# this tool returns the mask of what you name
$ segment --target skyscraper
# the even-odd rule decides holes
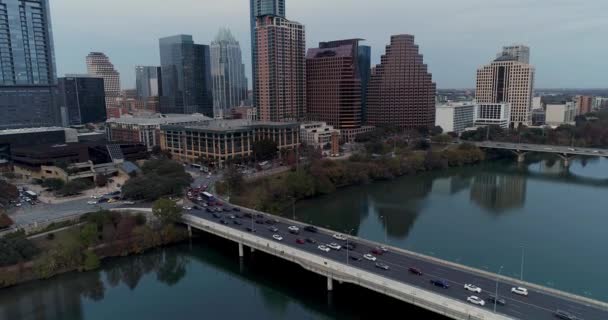
[[[530,49],[528,46],[522,45],[512,45],[510,46],[504,46],[501,53],[498,54],[497,57],[498,58],[505,55],[512,57],[517,61],[527,64],[529,64],[530,53]]]
[[[49,5],[48,0],[0,0],[0,129],[40,126],[47,126],[59,124],[59,113],[55,103],[56,87],[57,82]]]
[[[371,76],[371,47],[366,45],[359,45],[358,60],[358,67],[360,75],[361,80],[362,102],[362,123],[365,124],[367,123],[367,98],[369,81]]]
[[[119,72],[115,70],[113,65],[105,54],[100,52],[91,52],[86,58],[87,70],[88,74],[99,76],[104,79],[105,98],[106,108],[118,107],[118,99],[120,96],[120,76]]]
[[[372,73],[368,88],[367,109],[368,123],[372,125],[391,125],[403,128],[432,127],[435,123],[435,103],[436,85],[432,80],[432,76],[428,71],[427,65],[423,61],[423,57],[414,41],[414,35],[392,35],[390,44],[386,48],[386,52],[381,58],[381,63],[377,65]]]
[[[534,67],[524,61],[529,60],[529,48],[521,46],[522,48],[510,50],[503,50],[495,60],[488,65],[483,66],[477,70],[476,99],[479,103],[510,103],[511,107],[511,124],[516,127],[520,125],[526,125],[531,123],[531,111],[533,95],[533,88],[535,71]]]
[[[136,66],[136,90],[138,99],[145,100],[151,97],[158,97],[162,95],[161,67],[157,66]]]
[[[306,72],[307,106],[306,116],[309,120],[325,122],[341,130],[360,128],[362,120],[362,83],[359,59],[359,39],[352,39],[329,42],[323,42],[319,44],[319,48],[313,48],[308,50],[306,58]]]
[[[255,89],[256,106],[259,110],[260,119],[264,121],[288,121],[299,120],[303,118],[306,107],[305,47],[305,29],[303,25],[277,16],[268,15],[258,18],[256,27],[257,55],[257,69]]]
[[[242,101],[247,100],[247,80],[245,76],[245,68],[242,59],[240,44],[235,39],[229,29],[220,29],[214,41],[210,44],[211,58],[211,73],[213,85],[213,95],[214,117],[221,118],[228,113],[231,108],[238,107]]]
[[[68,75],[58,79],[59,95],[58,102],[60,109],[66,113],[66,125],[82,125],[82,124],[103,122],[107,119],[106,112],[104,83],[104,79],[100,76],[84,75]]]
[[[177,35],[159,39],[161,65],[162,93],[160,109],[162,113],[173,113],[182,114],[201,113],[209,117],[213,117],[213,106],[209,46],[195,44],[191,35]]]
[[[254,87],[256,83],[256,73],[257,75],[256,66],[257,60],[256,56],[257,52],[257,43],[255,31],[256,28],[257,18],[266,15],[273,15],[285,18],[286,17],[285,10],[285,0],[250,0],[250,20],[251,42],[252,76],[252,83]],[[255,87],[254,90],[254,105],[255,103]]]

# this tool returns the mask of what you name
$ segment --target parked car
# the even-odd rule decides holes
[[[472,284],[465,284],[464,286],[464,290],[465,289],[472,292],[481,293],[482,289]]]
[[[415,275],[422,276],[423,274],[421,270],[417,268],[413,267],[409,267],[411,268],[408,268],[408,271],[413,274]]]
[[[511,290],[512,293],[523,296],[528,296],[528,290],[526,288],[522,287],[513,287]]]
[[[449,285],[445,280],[435,279],[431,279],[430,282],[432,284],[435,286],[440,287],[446,289],[450,288],[449,287]]]
[[[478,305],[483,306],[485,305],[485,301],[482,299],[476,296],[471,296],[467,298],[467,301],[474,304]]]

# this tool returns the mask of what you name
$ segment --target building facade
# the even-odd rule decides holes
[[[0,0],[0,129],[18,128],[56,125],[60,123],[60,119],[55,97],[56,93],[56,72],[53,41],[48,0]]]
[[[239,42],[235,39],[230,30],[223,28],[219,32],[214,41],[210,44],[211,56],[211,74],[213,86],[213,105],[215,118],[222,118],[229,113],[230,109],[241,105],[241,103],[247,99],[247,79],[245,75],[245,67],[243,63],[241,50]]]
[[[340,152],[339,153],[340,130],[336,129],[332,126],[324,122],[310,122],[300,124],[300,136],[301,142],[307,145],[321,150],[323,155],[328,156],[338,156]]]
[[[475,113],[474,126],[498,126],[505,129],[509,128],[511,124],[511,108],[510,104],[506,103],[477,103],[475,106]]]
[[[256,29],[256,46],[257,50],[255,96],[256,101],[255,105],[258,109],[261,121],[295,121],[303,119],[306,108],[305,41],[305,29],[303,25],[280,17],[267,15],[258,18]]]
[[[585,96],[577,95],[574,100],[577,114],[578,115],[584,115],[591,112],[592,111],[593,101],[593,97],[589,96]]]
[[[371,47],[366,45],[359,45],[358,58],[358,68],[361,80],[361,98],[362,118],[362,122],[364,125],[367,124],[367,101],[368,87],[371,75]]]
[[[515,53],[508,50],[503,50],[499,57],[490,64],[483,66],[477,70],[476,99],[479,103],[509,103],[511,106],[511,123],[515,126],[531,124],[531,112],[535,71],[534,67],[527,63],[521,61],[526,61],[526,54],[524,49],[518,51],[514,49]],[[529,48],[527,48],[527,56],[529,61]],[[516,53],[520,51],[524,53]]]
[[[162,86],[161,67],[157,66],[136,66],[136,98],[145,101],[152,97],[160,97],[162,94]]]
[[[203,158],[207,164],[222,167],[226,161],[241,161],[253,157],[253,145],[258,141],[269,140],[276,142],[279,150],[296,148],[300,145],[298,123],[280,122],[253,122],[246,120],[215,120],[191,126],[161,126],[161,148],[170,152],[173,159],[192,164],[199,164]]]
[[[257,51],[256,27],[258,18],[267,15],[272,15],[286,18],[285,9],[286,11],[285,0],[250,0],[250,21],[251,43],[252,78],[252,83],[254,87],[253,94],[253,103],[256,103],[255,94],[255,89],[257,70],[257,57],[256,59]]]
[[[503,56],[508,56],[512,57],[517,61],[526,64],[530,64],[530,48],[527,46],[519,44],[515,44],[517,45],[504,46],[501,53],[497,54],[497,58],[501,58]]]
[[[121,94],[120,80],[120,76],[119,72],[115,70],[113,65],[105,54],[100,52],[91,52],[86,58],[87,72],[88,74],[102,77],[104,81],[105,98],[106,108],[116,107]]]
[[[66,126],[79,125],[90,123],[95,123],[104,122],[107,118],[105,100],[104,79],[98,76],[86,75],[68,75],[58,79],[58,85],[59,91],[58,104],[62,113],[62,117]]]
[[[161,113],[170,113],[185,114],[200,113],[212,118],[213,114],[212,85],[211,80],[209,46],[205,45],[195,44],[191,35],[177,35],[159,39],[162,85],[162,95],[160,103]]]
[[[436,108],[436,121],[435,125],[441,127],[445,133],[450,132],[454,132],[460,135],[465,129],[473,126],[475,117],[475,103],[447,103],[449,104],[439,105]]]
[[[547,125],[554,127],[559,126],[563,124],[573,124],[576,116],[577,112],[576,106],[574,102],[568,102],[564,104],[546,104],[546,117],[545,121]]]

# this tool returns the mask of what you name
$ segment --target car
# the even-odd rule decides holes
[[[231,209],[236,212],[240,212],[241,211],[240,208],[235,207]]]
[[[330,248],[324,245],[320,245],[319,244],[318,249],[325,252],[329,252],[330,250]]]
[[[430,282],[432,284],[435,286],[440,287],[446,289],[450,288],[449,287],[449,285],[445,280],[435,279],[431,279]]]
[[[379,248],[374,248],[376,249],[372,249],[371,252],[372,253],[376,255],[382,255],[383,253],[383,251]]]
[[[296,226],[292,226],[288,227],[289,232],[294,234],[298,234],[299,232],[299,228]]]
[[[262,214],[257,214],[256,217],[259,218],[264,218],[264,215]]]
[[[225,212],[230,212],[231,210],[227,208],[223,208],[222,211]]]
[[[220,222],[222,224],[227,225],[228,223],[223,219],[221,219]]]
[[[306,238],[306,242],[313,244],[315,244],[318,242],[314,239],[310,238]]]
[[[219,214],[215,213],[214,213],[211,215],[215,218],[221,218],[221,216]]]
[[[272,238],[278,241],[282,241],[283,239],[283,237],[277,234],[275,234],[271,237],[274,237]]]
[[[378,268],[385,270],[389,270],[390,268],[389,266],[383,263],[379,262],[378,262],[374,265]]]
[[[411,268],[408,268],[408,271],[413,274],[415,275],[422,276],[423,274],[421,270],[417,268],[413,267],[409,267]]]
[[[223,206],[223,203],[221,202],[217,202],[216,205],[219,206]]]
[[[202,209],[198,206],[196,205],[195,205],[194,204],[193,209],[198,210]]]
[[[296,238],[296,243],[299,244],[304,244],[306,243],[305,240],[298,238],[297,240]]]
[[[274,227],[270,227],[269,230],[274,233],[278,232],[279,230],[279,229],[273,226]]]
[[[332,237],[337,240],[347,241],[345,240],[347,240],[346,236],[339,234],[333,234],[333,236]]]
[[[523,296],[528,296],[528,290],[526,288],[522,287],[513,287],[511,290],[512,293]]]
[[[383,252],[386,253],[388,252],[388,248],[384,246],[382,246],[378,248]]]
[[[232,219],[236,219],[236,216],[234,215],[230,215],[229,218]]]
[[[244,217],[252,219],[253,217],[254,216],[250,213],[246,213],[245,212]]]
[[[328,246],[328,247],[335,250],[340,250],[341,248],[341,246],[339,244],[335,243],[331,243],[326,245]]]
[[[376,257],[370,254],[365,254],[363,257],[367,260],[372,261],[376,261],[377,259]]]
[[[213,213],[213,210],[209,208],[206,208],[206,212],[211,213]]]
[[[254,228],[248,227],[245,229],[249,232],[250,232],[254,233],[258,231]]]
[[[188,211],[192,210],[192,207],[184,206],[183,209]]]
[[[199,201],[203,201],[203,198],[201,197],[197,197],[196,200]],[[204,205],[206,205],[205,203]]]
[[[308,225],[310,226],[305,226],[304,229],[305,231],[313,233],[317,233],[318,231],[318,229],[316,227],[312,226]]]
[[[566,311],[557,309],[554,313],[554,316],[561,319],[570,320],[580,320],[579,318]]]
[[[208,207],[208,204],[206,203],[202,203],[203,208],[204,207]],[[201,201],[200,199],[199,201]]]
[[[215,209],[216,212],[222,212],[222,209],[218,207],[218,208]]]
[[[350,243],[344,246],[347,250],[355,250],[356,246],[354,243]]]
[[[93,205],[97,204],[97,201],[88,201],[87,204],[89,205]],[[16,204],[19,206],[20,206],[20,204]]]
[[[264,221],[260,220],[256,220],[255,223],[258,224],[264,224]]]
[[[356,256],[352,255],[351,254],[349,258],[352,260],[357,261],[362,261],[363,259],[363,258]]]
[[[15,204],[16,207],[20,207],[23,205],[20,203]]]
[[[494,304],[494,303],[498,305],[502,305],[502,306],[506,305],[506,300],[502,298],[495,298],[497,297],[493,295],[489,295],[486,300],[491,303]]]
[[[485,305],[485,301],[482,299],[476,296],[469,296],[467,299],[468,302],[478,305],[483,306]]]
[[[98,203],[108,203],[109,201],[109,199],[107,198],[102,198],[98,200]]]
[[[241,224],[243,223],[238,220],[233,220],[233,224],[238,225],[243,225]]]
[[[464,290],[465,289],[472,292],[481,293],[482,289],[472,284],[465,284],[464,286]]]

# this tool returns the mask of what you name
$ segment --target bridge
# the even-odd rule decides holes
[[[315,232],[306,231],[302,223],[240,207],[236,211],[225,205],[227,211],[210,213],[205,210],[188,210],[181,219],[191,233],[193,228],[233,241],[238,244],[239,257],[243,257],[248,246],[251,252],[261,251],[295,263],[306,269],[327,278],[327,290],[333,290],[334,282],[355,284],[454,319],[483,320],[523,319],[543,320],[555,319],[555,310],[563,310],[580,320],[593,320],[608,319],[608,303],[602,302],[529,283],[393,247],[384,247],[389,251],[375,255],[378,261],[370,261],[362,257],[383,245],[382,244],[347,235],[346,240],[337,240],[333,231],[320,228]],[[467,302],[467,297],[475,295],[483,299],[496,294],[507,303],[496,305],[487,300],[485,306],[478,306]],[[320,244],[338,243],[343,249],[326,252],[319,249]],[[524,297],[511,293],[511,287],[522,286],[528,289],[530,296]],[[475,293],[464,290],[464,283],[471,283],[483,289],[482,293]],[[429,280],[445,280],[451,286],[447,289],[432,285]],[[289,226],[298,226],[301,234],[293,234],[288,231]],[[408,270],[413,267],[421,270],[424,275],[416,275]],[[377,262],[389,267],[388,271],[378,267]],[[272,237],[280,234],[281,240]],[[355,245],[350,251],[347,245]],[[298,239],[307,239],[299,244]],[[271,231],[272,226],[279,230]]]
[[[518,157],[518,162],[523,162],[527,153],[531,152],[546,153],[558,154],[564,161],[565,166],[568,167],[572,158],[576,156],[598,156],[602,157],[604,156],[608,157],[608,150],[596,148],[583,148],[563,146],[517,143],[486,141],[480,142],[470,142],[480,148],[491,149],[509,150],[515,153]]]

